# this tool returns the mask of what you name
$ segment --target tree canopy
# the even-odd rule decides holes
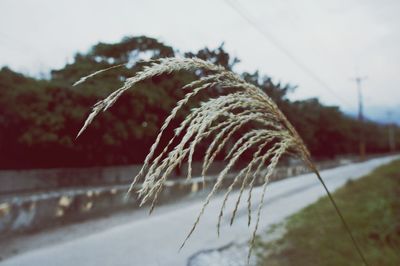
[[[140,36],[123,38],[119,43],[97,43],[86,53],[76,53],[73,62],[60,69],[51,71],[51,78],[46,80],[25,76],[6,67],[0,69],[0,151],[0,168],[28,168],[73,167],[107,165],[142,163],[163,121],[179,99],[183,98],[182,86],[203,73],[180,72],[176,74],[162,75],[143,82],[125,95],[107,112],[103,113],[79,139],[74,139],[92,105],[121,85],[125,79],[131,76],[143,67],[142,59],[154,59],[174,56],[179,53],[173,48],[153,38]],[[244,79],[258,86],[274,100],[298,130],[313,154],[318,157],[332,157],[337,155],[358,153],[358,144],[359,126],[356,120],[344,114],[336,107],[323,105],[316,99],[291,102],[286,95],[296,88],[288,84],[275,83],[267,76],[255,73],[241,73]],[[387,126],[367,121],[363,127],[366,133],[367,151],[371,153],[388,151]],[[195,52],[187,52],[181,55],[188,57],[195,56],[224,66],[230,69],[240,61],[225,51],[223,45],[215,49],[205,48]],[[102,69],[122,63],[129,63],[122,67],[105,72],[77,87],[71,87],[81,77]],[[185,116],[184,112],[177,117],[176,124]],[[215,91],[210,90],[205,93],[213,95]]]

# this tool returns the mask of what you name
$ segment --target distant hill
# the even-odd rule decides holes
[[[398,106],[382,106],[368,107],[368,111],[367,109],[366,111],[368,118],[380,123],[386,123],[384,124],[391,123],[395,123],[400,126],[400,105],[396,105]],[[389,114],[388,112],[390,112],[390,116]]]
[[[400,125],[400,105],[394,106],[367,106],[365,109],[365,115],[368,120],[379,123],[380,124],[389,124],[394,123],[398,125]],[[353,111],[344,111],[347,115],[356,119],[358,116],[358,111],[351,110]],[[390,116],[389,114],[390,111]]]

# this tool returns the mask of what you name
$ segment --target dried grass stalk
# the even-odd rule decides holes
[[[192,175],[192,159],[197,145],[209,136],[215,136],[204,156],[202,175],[205,176],[206,172],[218,154],[222,152],[228,141],[238,131],[251,123],[258,128],[248,127],[248,131],[240,138],[226,156],[227,165],[218,176],[181,248],[183,247],[195,229],[212,197],[220,187],[226,177],[245,152],[251,149],[257,149],[249,164],[240,171],[226,191],[221,209],[217,226],[218,234],[224,208],[229,196],[235,185],[241,182],[240,191],[231,218],[232,225],[238,206],[245,188],[249,187],[248,208],[248,222],[250,227],[251,219],[251,195],[255,182],[263,167],[268,166],[263,177],[264,182],[261,198],[257,209],[256,220],[251,240],[251,246],[248,256],[250,257],[257,231],[267,185],[280,158],[286,153],[299,157],[315,173],[322,184],[328,195],[364,263],[367,264],[342,215],[311,159],[310,153],[294,128],[270,97],[258,88],[244,81],[237,75],[221,67],[197,58],[188,59],[176,58],[165,58],[153,61],[140,72],[125,81],[123,86],[112,93],[106,98],[95,104],[78,135],[82,133],[99,113],[106,110],[113,105],[122,94],[139,82],[162,74],[185,70],[194,71],[200,69],[205,70],[208,75],[187,85],[183,89],[187,92],[184,98],[180,100],[165,121],[145,160],[142,168],[138,175],[134,178],[129,191],[131,191],[139,180],[143,180],[142,186],[137,192],[142,205],[152,200],[150,211],[152,211],[164,184],[171,172],[186,159],[188,160],[188,180]],[[165,131],[180,110],[196,95],[205,90],[217,86],[223,89],[229,89],[229,93],[213,98],[208,99],[192,110],[179,127],[175,129],[175,135],[155,158],[155,152]],[[79,84],[104,71],[98,71],[80,80],[75,84]],[[177,136],[181,137],[181,141],[171,148]]]

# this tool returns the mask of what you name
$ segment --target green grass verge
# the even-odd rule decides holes
[[[342,188],[336,191],[333,196],[342,212],[363,252],[370,265],[400,265],[400,159],[377,169],[369,175],[356,181],[350,181]],[[257,251],[259,258],[259,265],[271,266],[280,265],[363,265],[356,250],[327,197],[325,197],[290,217],[285,224],[286,232],[282,238],[269,243],[257,242]]]

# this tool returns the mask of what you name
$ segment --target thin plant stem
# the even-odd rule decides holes
[[[352,242],[364,264],[364,265],[369,266],[362,252],[349,227],[342,213],[338,207],[336,203],[326,185],[319,173],[319,171],[315,170],[314,170],[316,175],[317,175],[318,179],[324,188],[327,194],[339,217],[348,234],[352,241]]]

